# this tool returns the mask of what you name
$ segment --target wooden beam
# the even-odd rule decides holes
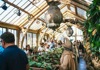
[[[66,5],[69,10],[70,10],[70,4],[68,4]]]
[[[19,29],[21,28],[15,25],[13,25],[9,23],[1,22],[0,20],[0,27],[8,28],[17,30],[21,30]]]
[[[73,1],[80,4],[84,6],[89,7],[89,3],[88,3],[84,0],[71,0]]]
[[[77,8],[75,5],[75,14],[78,15]]]
[[[5,2],[18,9],[24,12],[30,16],[35,17],[33,16],[35,15],[31,14],[20,7],[19,7],[16,5],[12,3],[7,0],[4,0]],[[38,18],[37,19],[39,20],[43,22],[44,22],[44,21]]]
[[[78,3],[74,1],[71,1],[71,5],[72,4],[86,11],[89,9],[88,7]]]
[[[78,17],[83,18],[81,19],[86,20],[84,17],[77,15],[73,12],[70,10],[66,10],[69,12]]]
[[[38,30],[34,30],[30,29],[27,31],[33,33],[37,34],[38,32]]]
[[[32,17],[35,19],[34,22],[37,18],[45,23],[46,23],[46,22],[38,18],[40,16],[50,7],[46,4],[44,8],[42,8],[43,10],[41,12],[41,10],[37,12],[35,11],[33,11],[37,13],[33,15],[36,17]],[[28,23],[28,21],[25,23],[20,25],[20,27],[21,27]],[[67,5],[63,5],[59,8],[62,8],[66,6]]]
[[[88,3],[82,0],[55,0],[58,1],[63,4],[69,5],[70,4],[74,5],[82,9],[86,10],[90,9],[87,7],[89,7]]]
[[[5,0],[3,1],[14,7],[26,13],[26,14],[33,15],[29,13],[20,7],[12,3],[7,0]]]
[[[19,26],[13,25],[9,23],[1,22],[0,20],[0,27],[2,27],[12,29],[16,29],[14,30],[20,31],[21,29]],[[37,30],[35,30],[29,29],[28,32],[37,33]]]
[[[75,16],[75,18],[81,21],[84,21],[85,19],[77,15],[69,10],[68,10],[63,13],[64,17],[67,13],[67,12]]]
[[[74,15],[75,17],[76,18],[82,21],[86,20],[84,17],[77,15],[77,11],[75,9],[76,13],[75,13],[71,11],[69,6],[71,5],[65,5],[61,7],[61,9],[65,7],[66,6],[67,6],[69,10],[65,11],[63,14],[68,12]],[[75,7],[76,7],[76,6],[75,5]]]
[[[34,17],[34,21],[42,14],[47,10],[49,6],[45,5],[42,9],[43,9],[41,12],[41,10],[37,12],[35,11],[34,10],[35,14],[32,14],[35,16],[30,19],[33,19]],[[28,22],[28,21],[25,23],[21,23],[20,27],[21,27],[27,24]],[[39,20],[40,20],[40,19],[39,18]]]

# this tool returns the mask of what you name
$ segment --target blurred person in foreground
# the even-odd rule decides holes
[[[29,70],[28,60],[26,55],[24,51],[18,48],[18,46],[14,44],[15,40],[14,34],[13,34],[9,32],[6,32],[4,33],[0,36],[3,48],[5,48],[5,49],[0,56],[1,56],[0,59],[1,57],[0,64],[0,70]]]

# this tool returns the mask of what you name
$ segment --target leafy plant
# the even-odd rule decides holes
[[[86,29],[87,36],[90,37],[89,40],[91,45],[90,46],[92,53],[99,57],[100,57],[100,0],[93,0],[93,2],[89,7],[89,11],[87,11],[87,19],[84,23],[84,25]]]
[[[44,53],[41,55],[31,55],[33,56],[29,57],[29,63],[30,67],[34,67],[43,68],[47,70],[53,70],[53,66],[51,65],[55,65],[60,63],[60,59],[62,52],[63,49],[61,48],[56,48],[52,50],[51,50],[48,52]],[[33,60],[33,57],[35,56],[36,58],[36,60]],[[31,68],[29,69],[31,70]]]

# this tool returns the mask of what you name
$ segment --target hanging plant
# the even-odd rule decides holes
[[[63,16],[61,12],[59,7],[58,6],[60,3],[57,1],[52,1],[48,3],[49,7],[47,11],[47,16],[46,14],[47,18],[46,18],[48,23],[53,23],[60,24],[63,20]]]
[[[92,53],[96,55],[96,56],[100,57],[100,0],[93,0],[93,2],[89,7],[89,11],[87,13],[87,19],[84,24],[84,27],[85,25],[87,35],[91,38],[89,38],[90,44],[90,46]],[[99,58],[99,59],[100,59],[100,58]]]
[[[52,1],[46,0],[49,6],[48,11],[47,9],[46,17],[47,27],[48,27],[54,30],[60,26],[60,24],[63,20],[63,16],[61,12],[59,7],[57,6],[61,3],[58,1]]]

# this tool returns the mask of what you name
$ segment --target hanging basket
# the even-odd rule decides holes
[[[53,1],[49,3],[49,7],[47,12],[46,15],[46,19],[47,23],[53,23],[60,24],[63,20],[63,16],[61,12],[59,7],[57,5],[59,4],[57,2]]]
[[[48,26],[46,27],[53,29],[53,30],[57,29],[60,25],[59,24],[51,23],[46,25]]]

